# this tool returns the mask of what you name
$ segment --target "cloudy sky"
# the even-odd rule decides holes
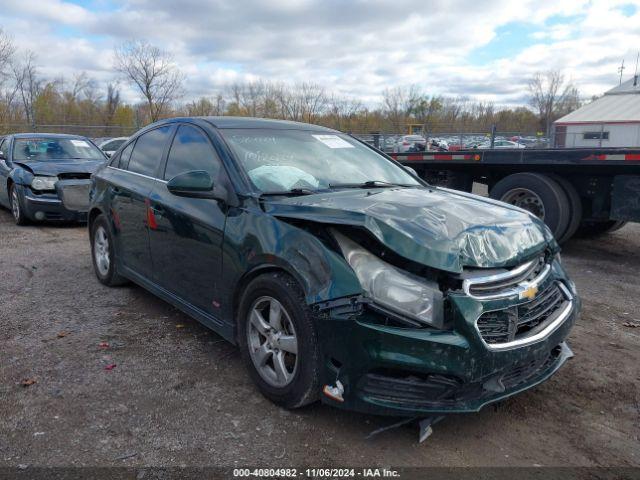
[[[420,1],[402,0],[121,0],[2,0],[0,24],[22,50],[32,49],[36,54],[41,73],[49,77],[68,76],[83,70],[102,83],[113,79],[112,60],[114,46],[129,39],[142,38],[171,52],[186,77],[187,98],[213,94],[230,82],[260,78],[289,82],[316,81],[331,90],[375,105],[385,87],[417,83],[429,94],[465,95],[503,105],[525,103],[527,81],[537,70],[560,69],[587,95],[599,94],[618,83],[617,69],[624,58],[626,78],[633,74],[640,45],[640,0],[627,1],[605,0],[424,0]],[[125,90],[126,96],[133,101],[134,92]]]

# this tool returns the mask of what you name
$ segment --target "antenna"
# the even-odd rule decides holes
[[[637,54],[636,63],[635,68],[633,85],[634,87],[637,86],[638,80],[638,62],[640,58],[640,50]]]
[[[619,84],[621,84],[622,80],[622,78],[623,72],[625,68],[624,63],[624,58],[620,67],[618,67],[618,72],[620,73],[620,77]]]

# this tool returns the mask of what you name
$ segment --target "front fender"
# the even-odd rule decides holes
[[[230,298],[236,294],[236,289],[243,284],[242,279],[263,269],[278,268],[290,273],[301,284],[307,304],[313,304],[338,298],[362,294],[362,289],[355,275],[342,256],[329,247],[310,232],[264,213],[260,211],[244,209],[238,212],[229,214],[225,228],[225,238],[223,247],[224,265],[223,278],[232,280],[226,286]]]
[[[10,172],[9,177],[13,183],[18,185],[29,186],[34,177],[34,175],[29,171],[22,168],[15,168]]]

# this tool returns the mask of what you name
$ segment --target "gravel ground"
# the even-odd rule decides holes
[[[632,326],[640,324],[640,225],[630,225],[613,234],[595,239],[570,241],[562,257],[584,300],[583,313],[569,339],[576,356],[547,383],[480,413],[449,416],[435,426],[433,435],[423,444],[417,444],[417,428],[408,426],[365,439],[372,430],[390,423],[389,419],[349,413],[318,404],[293,413],[282,410],[260,396],[250,381],[233,346],[162,301],[134,285],[113,289],[100,285],[92,272],[86,228],[77,226],[43,226],[15,227],[7,210],[0,211],[0,466],[144,465],[149,466],[304,466],[436,466],[640,466],[640,329]],[[21,384],[27,378],[36,381],[28,387]]]

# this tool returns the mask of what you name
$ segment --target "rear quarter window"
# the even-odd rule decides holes
[[[125,147],[119,155],[115,156],[111,163],[111,166],[123,169],[127,169],[129,161],[135,142],[135,140]]]

